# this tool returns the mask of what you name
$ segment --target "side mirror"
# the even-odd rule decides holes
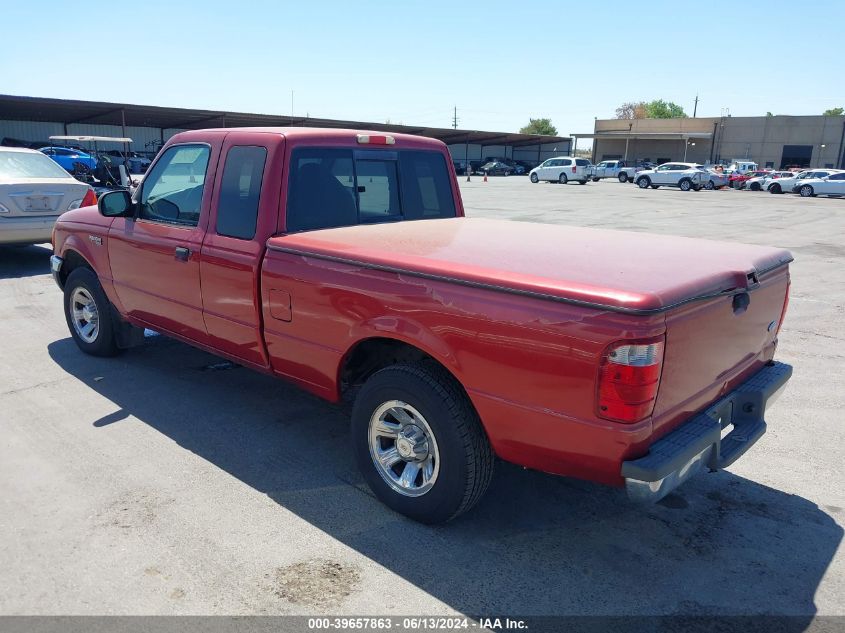
[[[131,197],[128,191],[122,190],[118,190],[109,192],[101,196],[98,201],[98,208],[101,214],[105,217],[125,217],[134,215],[134,211]]]

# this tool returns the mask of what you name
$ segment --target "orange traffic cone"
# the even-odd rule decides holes
[[[487,182],[488,180],[487,173],[485,172],[484,171],[483,182]]]

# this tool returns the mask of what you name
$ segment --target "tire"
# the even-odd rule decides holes
[[[112,316],[112,307],[101,286],[95,273],[87,268],[77,268],[71,272],[65,284],[64,293],[64,308],[66,321],[72,337],[81,351],[89,355],[105,357],[114,356],[121,352],[117,344]]]
[[[772,194],[782,194],[783,192],[781,186],[777,183],[773,183],[769,188],[769,192]]]
[[[530,182],[534,183],[534,184],[538,183],[539,179],[538,175],[536,173],[532,173],[530,176]]]
[[[645,176],[638,179],[637,179],[636,183],[639,188],[642,189],[649,188],[647,187],[652,186],[651,183],[650,179]]]
[[[657,190],[655,189],[659,189],[660,185],[650,185],[651,188]]]
[[[626,173],[622,172],[618,174],[618,181],[621,183],[625,183],[628,181],[628,177]]]
[[[799,190],[799,195],[802,197],[812,197],[815,195],[812,186],[808,185],[803,185]]]
[[[592,179],[593,182],[597,182],[601,179],[594,177]]]
[[[681,191],[690,191],[693,187],[692,181],[688,178],[683,178],[679,181],[678,186]]]
[[[588,180],[586,179],[582,179],[577,182],[581,185],[583,185],[587,184]]]
[[[558,181],[561,184],[567,184],[568,180],[568,179],[565,173],[561,173],[559,176]]]
[[[749,186],[749,190],[754,191],[761,191],[762,188],[760,184],[761,183],[755,182]]]
[[[697,192],[700,191],[703,187],[702,185],[698,184],[694,185],[693,185],[692,189]]]
[[[510,176],[511,171],[506,171],[502,174],[506,177]]]
[[[705,188],[708,190],[715,190],[716,188],[715,183],[711,180],[707,180],[709,181],[705,184]]]
[[[354,403],[351,424],[353,450],[363,477],[375,495],[391,509],[422,523],[433,524],[449,521],[473,507],[486,491],[493,474],[494,454],[476,412],[458,384],[448,372],[433,362],[391,365],[375,373],[365,382]],[[403,487],[401,479],[411,464],[428,464],[430,458],[429,481],[425,480],[426,468],[417,466],[412,484]],[[391,452],[395,460],[390,468],[377,463],[376,451]],[[395,438],[402,435],[407,442],[401,447]],[[398,410],[405,413],[400,419],[390,412]],[[421,461],[421,441],[427,456]],[[386,433],[379,436],[379,427]],[[388,430],[401,429],[397,434]],[[406,460],[400,452],[410,456]]]

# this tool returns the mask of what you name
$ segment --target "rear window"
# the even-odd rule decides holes
[[[67,179],[71,176],[52,159],[41,153],[35,153],[11,151],[0,151],[0,180],[11,181],[18,179],[36,178],[53,179]]]
[[[287,231],[291,232],[379,222],[456,217],[456,212],[447,163],[441,153],[428,151],[359,150],[328,148],[302,148],[294,150],[291,161],[287,207]]]

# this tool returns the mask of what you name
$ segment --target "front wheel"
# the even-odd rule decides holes
[[[769,192],[772,194],[779,194],[783,193],[781,186],[777,183],[773,184],[769,187]]]
[[[705,184],[705,188],[708,190],[715,190],[716,188],[715,183],[711,180],[707,180],[709,181]]]
[[[681,191],[689,191],[693,188],[691,179],[685,178],[680,180],[678,185]]]
[[[530,176],[530,182],[535,184],[538,183],[539,179],[538,175],[536,173],[532,173]]]
[[[578,181],[580,185],[584,185],[587,184],[588,180],[587,179],[583,179]]]
[[[623,173],[619,173],[618,178],[619,182],[621,183],[625,183],[628,181],[628,177],[626,173],[622,172]]]
[[[558,182],[561,184],[567,184],[568,180],[566,174],[562,173],[559,176]]]
[[[600,179],[596,177],[593,177],[592,180],[594,182],[598,182]]]
[[[760,183],[756,182],[750,184],[748,188],[752,191],[761,191],[761,187]]]
[[[351,424],[353,449],[363,477],[376,496],[390,508],[415,520],[430,524],[446,522],[473,507],[484,494],[492,476],[494,455],[477,414],[468,399],[452,376],[439,366],[427,363],[391,365],[375,373],[365,383],[355,401]]]
[[[637,186],[642,189],[648,188],[651,184],[650,179],[646,177],[640,177],[636,182]]]
[[[64,309],[67,323],[72,337],[80,349],[87,354],[106,357],[118,354],[120,350],[117,344],[113,322],[111,316],[111,306],[94,272],[87,268],[77,268],[71,272],[65,284],[64,293]]]
[[[804,185],[799,189],[799,193],[801,197],[812,197],[815,195],[812,186],[808,185]]]

